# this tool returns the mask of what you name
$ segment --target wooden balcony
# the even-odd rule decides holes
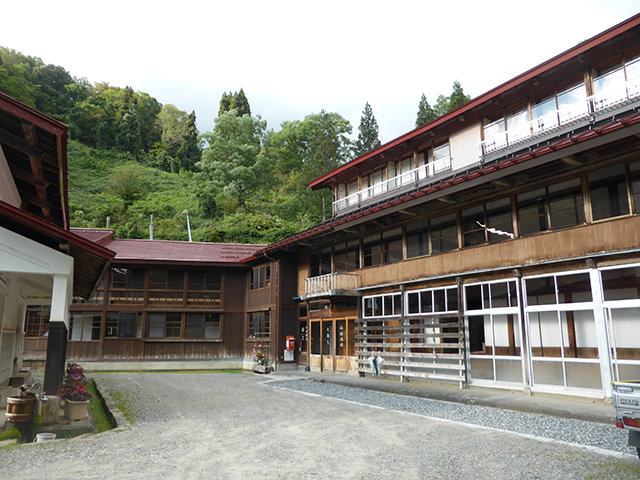
[[[304,300],[319,298],[342,297],[346,297],[361,296],[357,290],[359,281],[358,275],[345,273],[332,273],[324,275],[305,279],[305,293],[302,298]]]

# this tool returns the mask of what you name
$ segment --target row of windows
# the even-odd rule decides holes
[[[587,84],[582,80],[569,86],[552,86],[540,92],[540,98],[529,101],[525,107],[520,107],[505,115],[500,114],[500,118],[486,118],[483,128],[482,154],[488,154],[523,140],[539,135],[575,121],[588,115],[611,107],[640,95],[640,56],[599,74]],[[588,87],[594,93],[590,98],[587,94]]]
[[[587,303],[593,302],[591,279],[589,272],[581,271],[554,275],[546,275],[526,278],[526,307],[530,309],[545,308],[545,306]],[[519,303],[516,280],[508,280],[489,283],[464,285],[465,310],[469,312],[477,312],[500,309],[518,309]],[[407,291],[405,295],[407,306],[406,315],[458,313],[459,307],[457,286]],[[632,300],[640,298],[640,266],[606,268],[600,271],[603,297],[605,302]],[[403,315],[402,294],[396,292],[362,297],[362,314],[364,318],[375,317],[391,317]]]
[[[154,269],[148,271],[148,280],[149,291],[147,300],[149,304],[158,305],[181,305],[186,295],[187,305],[194,306],[220,306],[222,298],[222,274],[214,272]],[[118,267],[111,269],[109,279],[108,304],[143,304],[145,300],[145,277],[147,273],[145,269],[122,268]],[[78,298],[74,299],[75,303],[103,304],[105,296],[104,280],[101,280],[91,298],[86,301]],[[185,293],[185,284],[187,288]]]
[[[310,277],[337,272],[342,272],[401,261],[405,258],[411,258],[442,253],[458,249],[497,242],[584,224],[588,217],[590,222],[626,215],[640,213],[640,161],[628,164],[614,166],[587,174],[584,178],[575,178],[509,197],[502,198],[437,217],[424,220],[337,246],[330,248],[312,252],[310,258]],[[588,192],[590,201],[585,203],[584,191]]]
[[[187,271],[187,280],[185,281],[185,272],[181,270],[149,270],[149,290],[183,290],[186,283],[187,290],[194,291],[205,290],[220,291],[222,279],[220,273],[199,271]],[[112,268],[110,278],[110,288],[114,289],[131,290],[143,290],[145,282],[145,269],[119,268]]]
[[[221,313],[201,313],[155,312],[147,314],[147,321],[145,338],[184,338],[193,339],[204,338],[211,339],[220,338]],[[143,312],[107,312],[106,321],[105,338],[143,338]],[[75,341],[99,340],[102,318],[102,314],[98,312],[73,312],[70,319],[69,339]]]

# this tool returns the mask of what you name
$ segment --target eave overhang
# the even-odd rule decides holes
[[[85,298],[89,298],[99,279],[115,256],[115,252],[40,218],[0,201],[0,222],[2,226],[16,233],[48,247],[74,257],[74,277],[73,294]]]
[[[350,172],[356,171],[384,154],[414,143],[421,137],[427,138],[430,133],[446,128],[447,124],[458,120],[480,108],[512,90],[535,81],[545,73],[570,61],[575,60],[582,63],[582,57],[589,51],[606,43],[617,37],[640,27],[640,13],[623,22],[593,37],[500,85],[442,116],[395,139],[362,156],[331,171],[313,181],[308,184],[312,191],[328,187],[348,177]]]
[[[396,198],[367,206],[348,214],[330,219],[301,233],[275,243],[256,253],[255,258],[263,257],[307,245],[311,245],[314,240],[350,226],[374,220],[396,210],[409,209],[424,202],[427,195],[429,201],[438,199],[464,189],[471,189],[483,184],[526,170],[541,163],[549,163],[604,144],[617,141],[622,138],[640,135],[640,112],[636,111],[628,116],[614,119],[605,123],[530,149],[509,154],[486,164],[479,162],[463,171],[456,172],[440,181]]]
[[[0,147],[2,148],[22,201],[21,209],[67,230],[70,228],[68,204],[67,161],[67,127],[53,118],[47,116],[0,91]]]

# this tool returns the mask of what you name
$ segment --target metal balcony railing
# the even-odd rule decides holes
[[[480,157],[492,154],[499,151],[558,129],[586,117],[618,106],[623,103],[640,98],[640,76],[627,82],[623,85],[605,90],[573,104],[563,106],[531,121],[520,128],[500,133],[479,143],[479,153]]]
[[[333,213],[371,201],[385,194],[406,186],[418,183],[451,170],[451,157],[447,156],[424,165],[357,192],[348,196],[333,202]]]
[[[354,291],[358,289],[358,276],[353,274],[341,273],[333,273],[315,277],[310,277],[305,279],[305,296],[313,295],[330,294],[333,292],[337,292]]]

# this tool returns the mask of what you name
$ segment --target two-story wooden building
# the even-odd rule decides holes
[[[320,177],[310,184],[311,189],[329,188],[334,194],[333,217],[320,225],[265,248],[256,257],[297,258],[297,286],[285,296],[298,298],[299,364],[315,370],[355,373],[369,371],[368,357],[379,351],[384,360],[382,373],[402,379],[421,378],[507,388],[589,395],[611,395],[610,381],[640,377],[640,201],[640,15],[619,24],[478,97],[464,105]]]
[[[400,379],[429,379],[519,390],[610,397],[612,380],[640,378],[640,189],[640,18],[639,14],[499,86],[451,112],[321,176],[309,187],[333,191],[333,217],[317,226],[269,246],[200,244],[114,239],[110,232],[81,231],[77,234],[116,254],[92,298],[72,304],[68,331],[69,357],[113,368],[139,368],[248,367],[255,341],[266,344],[270,360],[278,369],[287,366],[356,375],[368,372],[370,356],[382,356],[382,374]],[[40,350],[47,316],[34,307],[27,315],[27,347]],[[285,352],[286,336],[296,337],[295,356]]]

